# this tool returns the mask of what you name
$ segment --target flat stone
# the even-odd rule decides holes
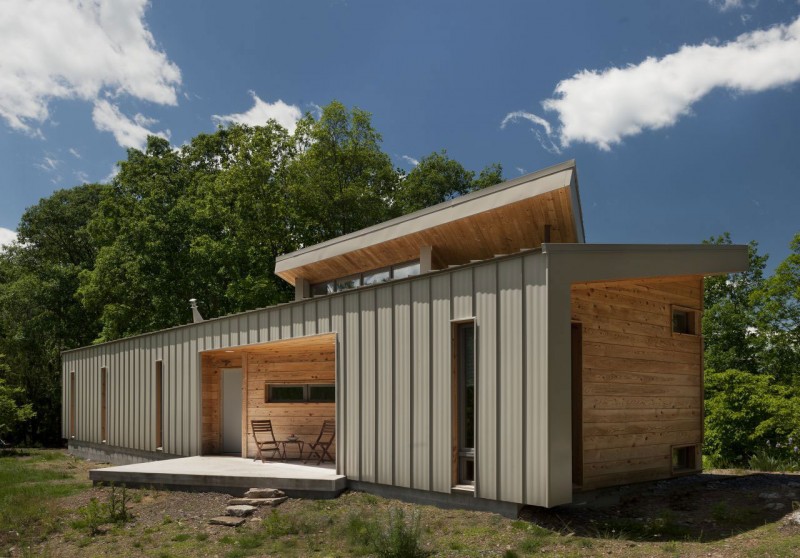
[[[259,499],[285,497],[285,494],[282,490],[269,488],[251,488],[243,495],[247,498],[257,498]]]
[[[766,509],[779,511],[785,508],[785,504],[777,502],[767,504],[763,507]]]
[[[224,526],[235,527],[240,525],[245,522],[244,518],[228,516],[220,516],[209,519],[209,524],[216,525],[220,525]]]
[[[778,499],[782,497],[779,493],[775,492],[771,493],[766,492],[759,494],[759,498],[766,499]]]
[[[285,496],[281,497],[271,498],[234,498],[228,501],[228,505],[234,506],[235,505],[247,505],[259,507],[264,506],[276,506],[289,499]]]
[[[226,514],[230,516],[241,517],[246,517],[252,514],[258,509],[254,506],[248,505],[233,505],[226,508]]]

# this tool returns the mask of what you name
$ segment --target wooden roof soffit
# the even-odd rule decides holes
[[[543,242],[562,243],[583,243],[584,237],[576,168],[573,160],[424,209],[408,215],[281,256],[277,259],[275,273],[293,286],[299,277],[312,284],[418,259],[422,250],[431,249],[432,270],[539,247]]]

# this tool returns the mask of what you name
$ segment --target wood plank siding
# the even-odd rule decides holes
[[[582,461],[578,464],[583,472],[582,489],[588,489],[637,481],[669,477],[671,472],[672,447],[691,444],[700,445],[702,441],[703,413],[703,390],[702,339],[700,335],[676,334],[672,332],[672,305],[702,311],[703,281],[698,277],[579,283],[573,284],[571,291],[572,320],[582,325]]]

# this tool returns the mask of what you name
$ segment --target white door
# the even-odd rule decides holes
[[[223,369],[221,381],[222,411],[222,453],[227,454],[234,454],[241,455],[242,447],[241,441],[242,433],[242,369]]]

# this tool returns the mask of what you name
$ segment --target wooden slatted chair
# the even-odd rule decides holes
[[[274,460],[276,452],[281,458],[281,450],[280,446],[275,438],[271,420],[266,419],[262,420],[251,420],[252,433],[256,447],[257,454],[253,461],[259,459],[263,462],[265,462],[264,452],[271,452]]]
[[[333,463],[335,461],[329,451],[330,447],[333,443],[335,436],[335,422],[332,420],[324,420],[320,433],[316,441],[308,445],[309,452],[304,463],[308,462],[314,454],[319,460],[317,465],[321,464],[326,458]]]

